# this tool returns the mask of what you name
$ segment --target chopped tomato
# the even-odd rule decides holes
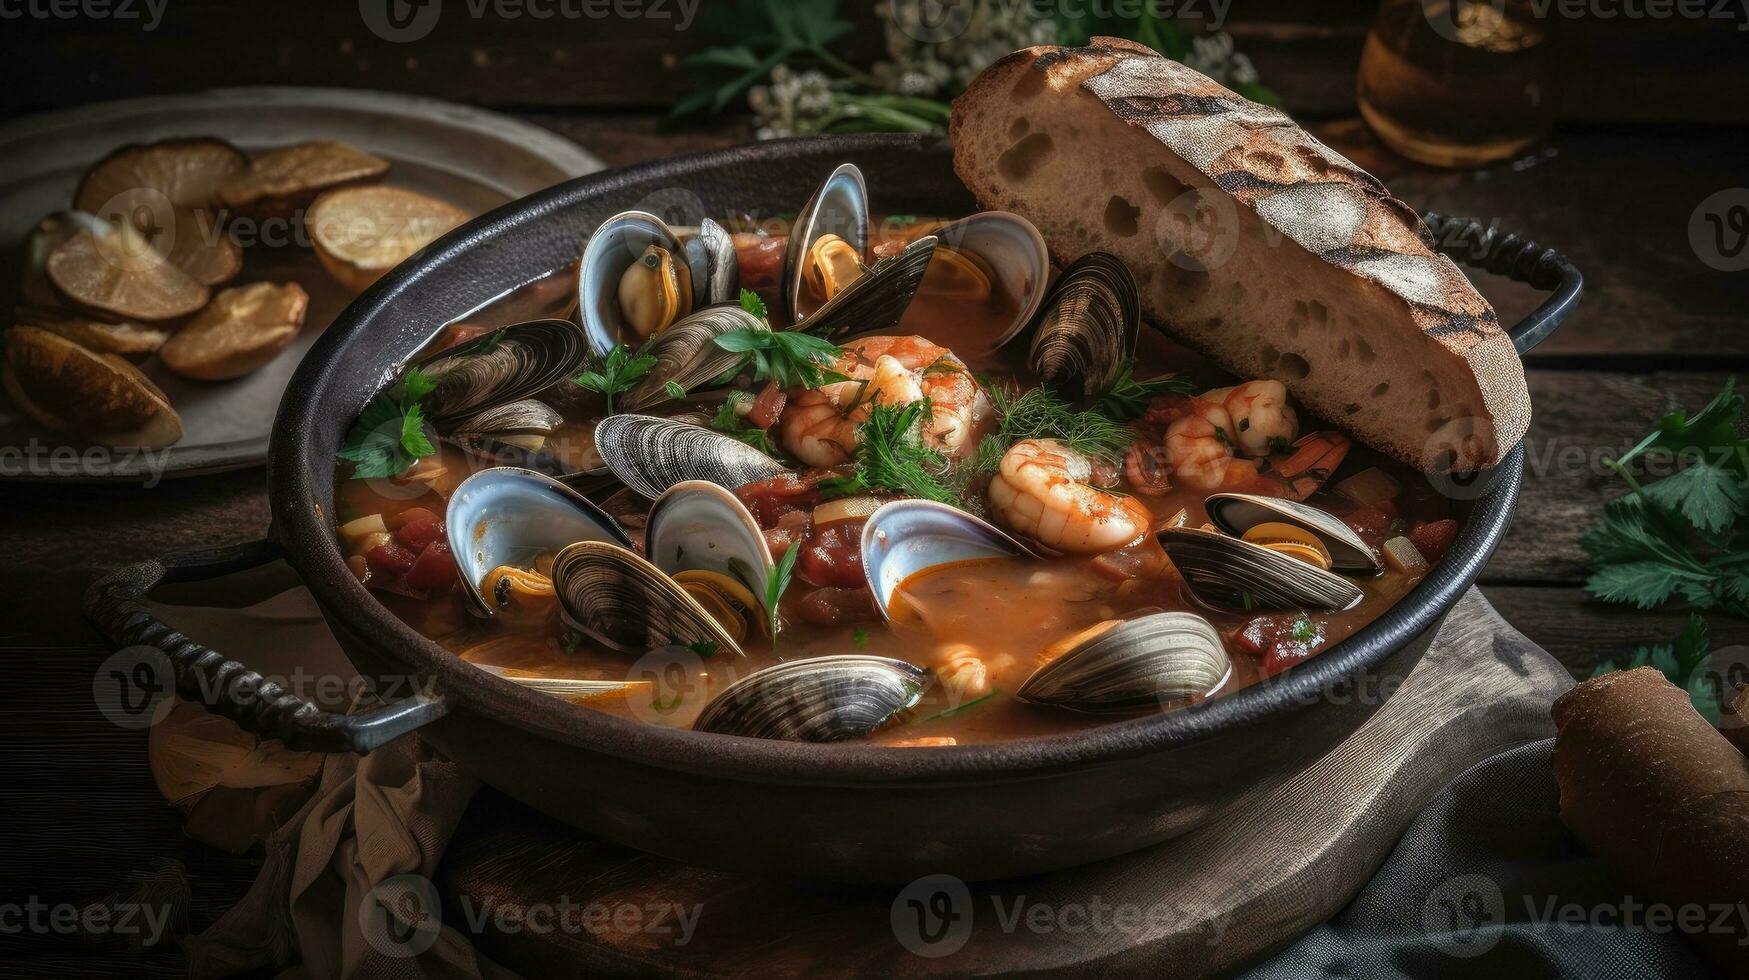
[[[1122,581],[1136,578],[1157,576],[1166,573],[1168,560],[1157,539],[1150,535],[1137,544],[1115,551],[1103,553],[1090,560],[1090,569],[1103,577],[1116,581]]]
[[[391,541],[371,549],[365,556],[369,568],[375,575],[389,577],[398,576],[411,568],[418,555],[398,542]]]
[[[776,527],[783,515],[797,511],[811,512],[820,499],[820,493],[814,480],[804,479],[791,474],[785,474],[768,480],[747,484],[734,491],[764,529]]]
[[[444,538],[445,534],[444,522],[430,516],[428,510],[425,517],[405,522],[394,533],[395,539],[412,551],[421,552],[429,545]]]
[[[802,597],[798,610],[801,619],[815,626],[830,627],[860,622],[871,622],[880,618],[871,591],[865,586],[857,588],[825,587],[812,590]]]
[[[1381,509],[1370,507],[1359,507],[1342,518],[1362,539],[1370,547],[1376,550],[1382,546],[1389,533],[1393,518]]]
[[[1327,635],[1324,625],[1309,617],[1298,614],[1275,614],[1255,617],[1227,637],[1229,645],[1236,649],[1259,657],[1259,671],[1265,677],[1269,677],[1307,659],[1321,649]]]
[[[457,582],[457,567],[446,543],[440,540],[431,543],[422,551],[409,570],[405,573],[404,582],[409,589],[428,596],[440,595],[449,591]]]
[[[796,573],[803,581],[816,586],[832,586],[844,588],[859,588],[867,585],[860,558],[860,538],[866,518],[852,518],[816,526],[811,535],[802,545],[803,549],[797,560]]]
[[[385,523],[390,531],[398,531],[403,525],[421,521],[435,521],[439,519],[438,515],[426,507],[411,506],[394,513],[385,515]]]
[[[1455,540],[1458,525],[1456,520],[1446,519],[1432,522],[1417,522],[1410,527],[1408,534],[1410,541],[1430,564],[1435,564],[1443,558]]]
[[[748,423],[760,429],[768,429],[776,423],[787,401],[787,391],[773,382],[768,382],[766,386],[755,399],[746,418]]]
[[[735,233],[732,238],[736,253],[740,286],[768,296],[765,301],[770,305],[777,297],[781,269],[788,241],[787,236],[762,236],[749,233]]]

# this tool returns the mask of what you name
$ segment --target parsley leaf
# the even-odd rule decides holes
[[[420,458],[434,454],[437,450],[426,434],[419,400],[434,391],[435,385],[418,367],[412,367],[397,385],[373,398],[359,415],[337,453],[338,457],[354,464],[352,479],[372,479],[398,476]]]
[[[946,458],[923,443],[919,426],[931,410],[929,401],[925,399],[902,406],[878,403],[870,404],[870,417],[857,427],[858,443],[854,454],[855,470],[851,476],[826,478],[818,484],[826,498],[839,498],[879,492],[896,492],[958,507],[963,506],[962,495],[942,479],[948,468]]]
[[[744,329],[726,332],[713,338],[716,345],[727,351],[743,354],[743,361],[733,370],[738,371],[748,364],[753,365],[755,382],[773,381],[783,388],[818,388],[827,383],[848,380],[845,376],[831,369],[844,354],[839,347],[821,338],[803,332]]]
[[[744,288],[739,291],[739,304],[744,311],[762,320],[768,319],[767,307],[757,293]]]
[[[792,544],[770,568],[765,591],[765,603],[768,619],[768,630],[774,645],[779,629],[779,602],[789,586],[801,548],[799,544]]]
[[[581,387],[603,394],[606,400],[606,413],[610,415],[614,412],[613,402],[616,396],[630,389],[645,377],[657,361],[653,354],[635,354],[622,343],[613,347],[605,357],[592,357],[585,370],[573,379]]]

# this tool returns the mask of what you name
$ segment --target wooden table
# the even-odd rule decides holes
[[[1594,106],[1576,112],[1535,165],[1464,176],[1425,172],[1366,146],[1363,132],[1339,119],[1352,83],[1311,72],[1294,37],[1327,50],[1351,71],[1359,34],[1349,22],[1307,26],[1304,36],[1250,25],[1260,64],[1282,87],[1303,78],[1311,109],[1332,114],[1324,130],[1416,207],[1486,218],[1565,250],[1587,274],[1587,293],[1576,317],[1527,359],[1536,415],[1529,439],[1530,469],[1514,526],[1483,577],[1484,593],[1511,622],[1581,676],[1601,657],[1674,638],[1684,614],[1637,612],[1588,600],[1580,535],[1622,486],[1600,463],[1642,435],[1657,415],[1674,406],[1699,407],[1732,374],[1749,368],[1749,273],[1718,273],[1697,259],[1687,240],[1689,217],[1703,197],[1747,182],[1741,162],[1744,130],[1643,125],[1649,111],[1628,97],[1616,121],[1599,121]],[[78,613],[79,593],[101,569],[157,554],[254,538],[268,520],[263,473],[251,470],[139,489],[0,486],[0,658],[0,744],[6,748],[0,821],[0,902],[82,902],[133,889],[129,879],[172,859],[186,864],[194,888],[191,922],[202,926],[239,897],[254,873],[254,860],[224,856],[183,838],[179,817],[159,799],[146,768],[144,734],[106,724],[92,703],[91,676],[108,651]],[[650,110],[549,108],[550,99],[525,88],[482,97],[523,107],[521,116],[573,138],[613,166],[746,140],[746,122],[675,130]],[[33,971],[79,973],[108,964],[139,976],[181,976],[180,957],[172,950],[135,954],[113,943],[82,945],[66,936],[0,935],[0,962],[22,952]],[[347,53],[336,62],[358,70],[323,81],[423,88],[476,102],[475,94],[407,83],[407,76]],[[95,97],[83,73],[68,73],[68,95],[7,87],[7,108]],[[1502,282],[1481,282],[1508,322],[1535,302],[1528,292]],[[1749,623],[1712,617],[1715,644],[1749,642]],[[236,7],[195,2],[205,13],[189,21],[197,35]],[[1713,98],[1716,118],[1745,119],[1742,103]],[[53,48],[22,56],[7,71],[52,61]],[[632,45],[634,55],[671,63],[671,51]],[[661,85],[618,101],[669,97]],[[1669,90],[1668,71],[1647,83],[1654,94]],[[189,71],[217,78],[218,68],[196,64]],[[129,77],[125,60],[111,77]]]

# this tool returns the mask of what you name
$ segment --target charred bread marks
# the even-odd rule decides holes
[[[1434,472],[1494,466],[1529,427],[1529,401],[1520,364],[1492,309],[1450,260],[1430,249],[1419,217],[1375,179],[1272,109],[1243,99],[1201,74],[1127,42],[1098,39],[1087,49],[1031,48],[996,62],[956,103],[951,129],[957,172],[986,207],[1018,211],[1039,226],[1059,265],[1093,249],[1111,250],[1128,261],[1142,286],[1145,312],[1177,335],[1243,376],[1278,378],[1314,410],[1390,454]]]

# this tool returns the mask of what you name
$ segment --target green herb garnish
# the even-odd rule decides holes
[[[944,710],[920,721],[921,723],[949,718],[990,700],[1001,693],[998,689],[992,688],[989,692],[970,701]]]
[[[692,651],[702,657],[711,657],[717,652],[718,645],[715,641],[709,640],[702,640],[688,645]]]
[[[1040,387],[1018,395],[1000,386],[991,386],[990,397],[1000,417],[998,431],[981,441],[972,464],[980,472],[994,472],[1007,449],[1017,442],[1028,439],[1055,439],[1083,456],[1109,463],[1117,462],[1128,448],[1132,437],[1127,427],[1097,411],[1076,409],[1065,400]]]
[[[412,367],[397,385],[372,399],[352,426],[337,455],[354,464],[352,479],[366,479],[398,476],[420,458],[434,454],[437,449],[425,433],[420,401],[434,390],[435,384],[417,367]]]
[[[853,631],[852,639],[855,646],[860,649],[866,648],[868,643],[868,632],[862,627],[856,627]]]
[[[1198,387],[1188,380],[1174,375],[1168,375],[1144,381],[1135,380],[1136,359],[1132,357],[1126,360],[1113,380],[1099,396],[1093,399],[1092,410],[1115,421],[1130,421],[1140,418],[1146,411],[1150,400],[1158,396],[1177,394],[1194,394]]]
[[[737,372],[747,364],[752,363],[755,382],[773,381],[783,388],[817,388],[828,383],[849,380],[831,368],[844,353],[840,348],[826,340],[803,332],[744,329],[733,331],[714,337],[714,343],[723,349],[744,355],[742,361],[732,371]]]
[[[664,390],[672,399],[680,399],[685,397],[686,393],[686,389],[677,382],[671,380],[664,383]]]
[[[615,397],[631,388],[644,378],[657,361],[652,354],[636,354],[622,344],[611,349],[605,357],[592,357],[585,371],[575,377],[574,382],[582,387],[602,394],[606,400],[606,414],[613,414]]]
[[[923,443],[919,426],[931,410],[928,399],[901,406],[871,403],[869,419],[857,426],[858,444],[854,452],[855,471],[848,477],[833,477],[820,481],[819,486],[826,498],[839,498],[879,492],[894,492],[956,506],[962,506],[961,496],[942,477],[949,471],[945,457]]]
[[[769,319],[765,303],[754,291],[742,288],[739,292],[739,304],[744,311],[762,320]]]
[[[1591,676],[1597,676],[1614,671],[1651,666],[1661,671],[1669,681],[1687,692],[1696,711],[1716,726],[1721,721],[1721,694],[1711,673],[1706,669],[1710,642],[1708,626],[1698,613],[1690,613],[1689,619],[1675,643],[1648,647],[1639,647],[1626,662],[1606,660],[1598,664]]]
[[[1318,631],[1316,625],[1307,617],[1302,616],[1295,621],[1292,628],[1292,636],[1296,641],[1304,643],[1311,643],[1316,641],[1318,637]]]
[[[793,543],[770,568],[765,590],[766,606],[769,630],[774,647],[779,628],[779,603],[790,583],[801,548],[800,543]]]
[[[769,455],[774,453],[767,431],[749,424],[739,411],[739,407],[751,401],[753,397],[744,392],[734,392],[719,408],[715,416],[709,421],[708,426],[715,431],[732,437]]]

